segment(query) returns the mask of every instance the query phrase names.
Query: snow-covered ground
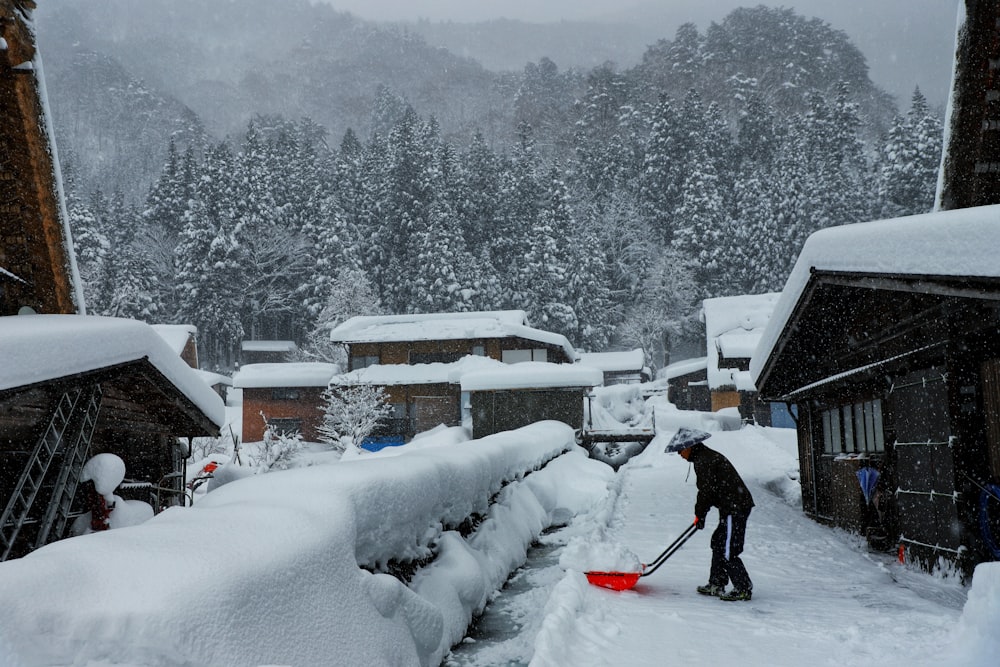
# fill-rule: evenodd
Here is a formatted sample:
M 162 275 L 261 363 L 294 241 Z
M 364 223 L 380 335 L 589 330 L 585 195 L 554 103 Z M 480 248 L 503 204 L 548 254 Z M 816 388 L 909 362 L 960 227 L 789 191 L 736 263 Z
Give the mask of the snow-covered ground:
M 0 665 L 309 665 L 530 664 L 536 667 L 685 664 L 805 665 L 995 665 L 1000 651 L 1000 564 L 981 565 L 968 589 L 952 578 L 907 570 L 885 555 L 868 553 L 857 537 L 812 522 L 801 514 L 793 431 L 752 427 L 728 431 L 698 413 L 684 414 L 653 398 L 660 433 L 653 443 L 616 472 L 574 447 L 570 428 L 552 421 L 472 442 L 462 429 L 440 429 L 406 446 L 345 462 L 314 450 L 303 451 L 290 468 L 219 485 L 189 508 L 168 510 L 141 525 L 65 540 L 0 566 Z M 758 504 L 751 515 L 744 559 L 756 585 L 751 603 L 729 603 L 697 595 L 694 587 L 707 581 L 710 529 L 697 534 L 662 567 L 629 591 L 617 593 L 589 585 L 581 571 L 585 559 L 627 564 L 631 553 L 647 563 L 691 523 L 696 480 L 681 457 L 661 452 L 674 427 L 686 421 L 711 426 L 709 445 L 727 454 L 746 479 Z M 550 525 L 558 528 L 539 538 L 553 551 L 545 572 L 519 572 L 522 593 L 500 593 L 521 632 L 514 645 L 449 657 L 449 648 L 462 640 L 472 614 L 486 606 L 535 541 Z M 438 557 L 417 569 L 407 587 L 384 572 L 395 559 L 428 557 L 433 550 Z M 606 413 L 644 417 L 612 401 L 603 402 Z M 462 537 L 453 525 L 473 514 Z M 616 390 L 627 401 L 635 398 L 629 390 Z

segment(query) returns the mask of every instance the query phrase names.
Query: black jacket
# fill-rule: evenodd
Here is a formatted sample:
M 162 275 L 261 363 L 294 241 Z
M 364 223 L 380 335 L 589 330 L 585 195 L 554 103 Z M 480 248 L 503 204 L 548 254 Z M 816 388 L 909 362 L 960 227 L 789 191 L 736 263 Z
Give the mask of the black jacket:
M 726 457 L 702 444 L 692 445 L 688 460 L 693 464 L 697 479 L 698 492 L 695 509 L 696 516 L 704 519 L 711 507 L 717 507 L 721 515 L 749 513 L 754 504 L 751 493 L 738 473 Z

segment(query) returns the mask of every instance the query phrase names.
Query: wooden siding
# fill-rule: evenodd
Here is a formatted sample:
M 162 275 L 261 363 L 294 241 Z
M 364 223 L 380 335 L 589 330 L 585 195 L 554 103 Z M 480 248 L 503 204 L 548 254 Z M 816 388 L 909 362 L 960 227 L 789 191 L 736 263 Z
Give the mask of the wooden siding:
M 583 428 L 583 404 L 586 391 L 582 389 L 554 389 L 550 390 L 526 390 L 480 391 L 471 393 L 473 437 L 477 439 L 496 433 L 516 429 L 539 421 L 548 420 L 561 421 L 578 430 Z
M 243 442 L 257 442 L 263 439 L 265 424 L 261 412 L 269 419 L 301 419 L 301 435 L 304 440 L 310 442 L 318 442 L 318 428 L 322 421 L 322 394 L 325 388 L 321 387 L 303 387 L 294 389 L 298 392 L 299 399 L 277 399 L 273 397 L 274 388 L 243 388 Z
M 711 411 L 716 412 L 722 409 L 735 407 L 739 408 L 741 401 L 741 397 L 740 392 L 734 390 L 732 391 L 715 391 L 711 392 Z
M 411 354 L 423 355 L 430 354 L 454 354 L 456 358 L 473 354 L 473 348 L 480 346 L 484 348 L 485 356 L 500 361 L 505 350 L 547 349 L 549 361 L 555 363 L 574 363 L 567 356 L 562 347 L 549 345 L 516 337 L 502 338 L 444 340 L 434 341 L 416 341 L 373 343 L 349 343 L 348 358 L 369 357 L 376 357 L 382 365 L 411 364 Z
M 1000 96 L 1000 11 L 1000 5 L 994 0 L 964 0 L 966 21 L 957 45 L 952 95 L 951 123 L 943 168 L 941 207 L 945 210 L 1000 203 Z
M 1000 480 L 1000 359 L 994 358 L 983 362 L 981 370 L 983 390 L 982 397 L 987 444 L 991 479 Z

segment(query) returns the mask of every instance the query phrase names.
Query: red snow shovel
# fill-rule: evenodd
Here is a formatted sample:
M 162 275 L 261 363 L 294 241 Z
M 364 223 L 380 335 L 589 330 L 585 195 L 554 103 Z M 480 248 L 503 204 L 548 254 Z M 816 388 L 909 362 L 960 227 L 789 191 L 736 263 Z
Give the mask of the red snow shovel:
M 590 571 L 584 573 L 589 583 L 593 585 L 617 591 L 627 590 L 633 588 L 641 577 L 647 576 L 653 573 L 697 531 L 697 519 L 683 533 L 649 564 L 643 564 L 641 572 Z

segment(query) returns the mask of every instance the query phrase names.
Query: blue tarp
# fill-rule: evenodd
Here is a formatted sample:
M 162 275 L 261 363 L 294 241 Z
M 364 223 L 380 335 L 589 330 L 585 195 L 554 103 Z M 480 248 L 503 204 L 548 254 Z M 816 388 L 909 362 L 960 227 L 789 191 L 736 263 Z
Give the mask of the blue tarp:
M 405 445 L 405 437 L 401 436 L 375 436 L 364 438 L 361 444 L 361 449 L 371 452 L 376 452 L 388 447 Z

